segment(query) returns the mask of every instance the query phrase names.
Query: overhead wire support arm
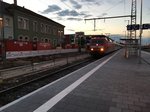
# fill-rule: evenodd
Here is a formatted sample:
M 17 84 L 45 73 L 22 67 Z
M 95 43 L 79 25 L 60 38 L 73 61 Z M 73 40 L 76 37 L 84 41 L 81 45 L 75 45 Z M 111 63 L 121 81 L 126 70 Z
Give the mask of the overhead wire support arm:
M 104 21 L 107 19 L 119 18 L 130 17 L 135 17 L 137 15 L 126 15 L 122 16 L 117 16 L 107 17 L 95 18 L 84 19 L 86 23 L 87 20 L 94 20 L 94 30 L 95 32 L 96 24 L 96 20 L 99 19 L 104 19 Z
M 135 15 L 125 15 L 123 16 L 117 16 L 107 17 L 95 18 L 84 19 L 85 21 L 90 20 L 94 20 L 95 21 L 97 19 L 107 19 L 118 18 L 131 17 Z
M 96 28 L 96 19 L 94 19 L 94 32 Z

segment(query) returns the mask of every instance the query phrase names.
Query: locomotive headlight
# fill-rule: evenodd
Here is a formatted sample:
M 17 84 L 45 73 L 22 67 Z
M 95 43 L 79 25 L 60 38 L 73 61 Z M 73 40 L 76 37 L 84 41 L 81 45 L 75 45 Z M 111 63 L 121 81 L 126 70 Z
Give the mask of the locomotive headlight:
M 100 51 L 103 52 L 104 50 L 103 46 L 101 49 L 100 47 Z
M 91 51 L 94 51 L 93 47 L 92 49 L 91 47 Z

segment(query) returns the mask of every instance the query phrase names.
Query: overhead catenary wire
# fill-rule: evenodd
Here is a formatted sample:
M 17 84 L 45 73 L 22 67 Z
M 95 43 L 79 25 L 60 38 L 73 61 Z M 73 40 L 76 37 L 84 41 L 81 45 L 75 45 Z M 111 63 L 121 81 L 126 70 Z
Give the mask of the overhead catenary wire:
M 114 5 L 111 7 L 105 10 L 104 13 L 105 13 L 111 10 L 123 2 L 123 0 L 120 0 L 120 1 L 115 4 L 117 5 Z
M 106 19 L 115 18 L 127 17 L 131 17 L 131 15 L 127 15 L 123 16 L 119 16 L 111 17 L 106 17 L 96 18 L 84 19 L 86 24 L 86 20 L 94 20 L 94 32 L 96 28 L 96 20 L 99 19 L 104 19 L 104 23 Z M 103 12 L 103 13 L 107 13 L 109 11 L 123 2 L 124 2 L 124 8 L 125 6 L 125 0 L 120 0 L 119 3 L 118 1 L 116 5 L 114 5 Z M 124 9 L 125 11 L 125 8 Z

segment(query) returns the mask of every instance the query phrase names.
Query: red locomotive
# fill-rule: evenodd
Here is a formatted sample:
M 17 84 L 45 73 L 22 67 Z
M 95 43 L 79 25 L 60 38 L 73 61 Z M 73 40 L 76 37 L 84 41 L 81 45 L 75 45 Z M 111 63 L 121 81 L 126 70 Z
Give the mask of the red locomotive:
M 108 37 L 104 35 L 93 35 L 90 41 L 90 54 L 95 57 L 98 57 L 103 55 L 109 53 L 118 49 L 118 45 L 117 44 L 113 42 L 113 40 Z

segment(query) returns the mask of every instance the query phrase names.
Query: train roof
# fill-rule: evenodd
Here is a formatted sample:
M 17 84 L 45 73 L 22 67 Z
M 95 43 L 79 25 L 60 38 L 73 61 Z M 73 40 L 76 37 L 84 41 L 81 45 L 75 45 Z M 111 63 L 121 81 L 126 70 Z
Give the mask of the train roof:
M 93 35 L 92 34 L 91 39 L 100 39 L 105 38 L 110 39 L 108 36 L 104 35 Z
M 94 37 L 109 37 L 105 35 L 85 35 L 85 37 L 93 38 Z

